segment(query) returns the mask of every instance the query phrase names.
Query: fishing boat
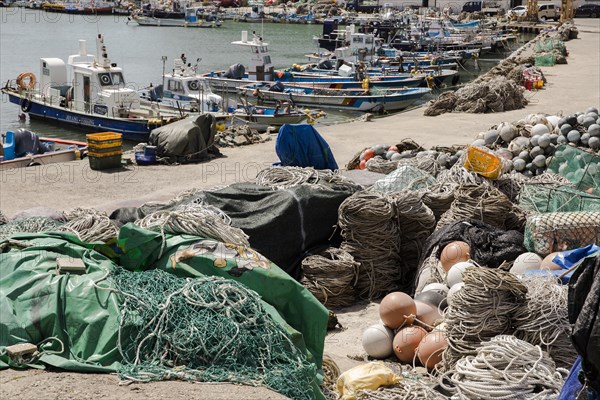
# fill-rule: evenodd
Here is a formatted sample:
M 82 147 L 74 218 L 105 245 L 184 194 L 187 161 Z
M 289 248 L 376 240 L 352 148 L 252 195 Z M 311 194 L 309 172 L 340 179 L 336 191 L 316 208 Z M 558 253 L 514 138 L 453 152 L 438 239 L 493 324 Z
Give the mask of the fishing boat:
M 143 15 L 132 15 L 130 18 L 140 26 L 152 26 L 175 27 L 198 28 L 214 28 L 222 26 L 222 22 L 215 13 L 205 13 L 203 9 L 199 7 L 189 7 L 185 9 L 185 14 L 183 19 L 177 18 L 160 18 L 153 16 Z
M 327 89 L 276 82 L 258 82 L 240 87 L 239 90 L 247 96 L 255 99 L 258 103 L 267 102 L 288 101 L 292 104 L 322 108 L 331 108 L 367 112 L 397 111 L 408 107 L 431 91 L 427 88 L 388 89 L 384 90 L 342 89 Z
M 87 143 L 78 141 L 40 137 L 31 132 L 25 131 L 23 136 L 27 137 L 29 146 L 16 146 L 15 139 L 15 133 L 9 131 L 2 135 L 3 139 L 1 145 L 0 171 L 4 171 L 9 169 L 73 161 L 81 157 L 87 150 Z M 15 149 L 23 153 L 16 154 Z
M 88 132 L 112 131 L 122 133 L 125 140 L 146 141 L 152 129 L 180 119 L 182 115 L 163 112 L 155 108 L 146 109 L 141 107 L 138 92 L 127 87 L 124 77 L 123 70 L 109 60 L 103 36 L 99 33 L 96 40 L 97 48 L 97 55 L 87 54 L 86 40 L 79 40 L 79 54 L 69 56 L 67 63 L 58 58 L 40 58 L 40 83 L 32 72 L 21 73 L 16 79 L 7 81 L 1 92 L 7 95 L 10 102 L 19 106 L 21 111 L 33 118 L 38 118 L 48 121 L 55 121 L 83 128 Z
M 248 40 L 248 31 L 242 31 L 241 40 L 232 42 L 233 44 L 247 48 L 252 53 L 247 73 L 245 67 L 241 64 L 232 65 L 227 71 L 213 71 L 201 75 L 207 80 L 211 88 L 216 91 L 231 92 L 235 92 L 238 87 L 254 82 L 261 81 L 272 81 L 274 77 L 274 69 L 268 47 L 269 44 L 263 41 L 254 31 L 252 40 Z
M 276 71 L 276 81 L 287 83 L 294 83 L 309 86 L 336 89 L 359 89 L 367 87 L 370 88 L 386 88 L 417 87 L 425 84 L 426 74 L 414 75 L 409 73 L 401 74 L 391 74 L 387 75 L 381 74 L 377 76 L 364 76 L 354 73 L 348 76 L 335 75 L 327 73 L 323 73 L 307 71 L 302 71 L 287 70 L 285 71 Z
M 316 119 L 326 114 L 319 110 L 301 110 L 287 102 L 278 104 L 276 107 L 268 107 L 253 105 L 244 101 L 235 108 L 228 108 L 229 115 L 223 119 L 227 126 L 232 126 L 247 125 L 251 128 L 263 133 L 270 127 L 278 128 L 285 124 L 295 124 L 302 123 L 308 120 L 314 121 Z
M 162 78 L 161 84 L 148 87 L 139 91 L 140 99 L 142 105 L 152 107 L 155 103 L 162 109 L 167 109 L 173 111 L 183 111 L 187 113 L 209 112 L 216 113 L 220 111 L 223 101 L 222 97 L 212 92 L 208 82 L 196 73 L 198 65 L 192 66 L 188 64 L 184 54 L 179 58 L 175 59 L 173 69 L 171 73 L 165 73 Z

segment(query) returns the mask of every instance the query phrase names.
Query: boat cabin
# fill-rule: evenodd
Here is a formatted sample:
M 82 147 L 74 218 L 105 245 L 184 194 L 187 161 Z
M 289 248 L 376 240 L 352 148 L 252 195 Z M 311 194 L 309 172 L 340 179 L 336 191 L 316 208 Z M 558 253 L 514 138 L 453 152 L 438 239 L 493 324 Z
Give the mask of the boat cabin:
M 135 90 L 127 88 L 122 69 L 115 63 L 110 62 L 102 35 L 100 33 L 96 39 L 97 49 L 97 55 L 87 54 L 86 40 L 79 40 L 79 54 L 69 56 L 67 63 L 57 58 L 40 58 L 40 85 L 41 95 L 55 105 L 59 105 L 77 111 L 113 117 L 122 117 L 127 115 L 130 109 L 136 109 L 140 107 L 139 96 Z
M 241 41 L 235 41 L 231 43 L 250 48 L 251 54 L 248 71 L 248 80 L 259 81 L 272 81 L 274 76 L 274 67 L 272 63 L 268 47 L 268 43 L 263 42 L 262 38 L 257 35 L 254 31 L 252 40 L 248 40 L 248 31 L 242 31 Z

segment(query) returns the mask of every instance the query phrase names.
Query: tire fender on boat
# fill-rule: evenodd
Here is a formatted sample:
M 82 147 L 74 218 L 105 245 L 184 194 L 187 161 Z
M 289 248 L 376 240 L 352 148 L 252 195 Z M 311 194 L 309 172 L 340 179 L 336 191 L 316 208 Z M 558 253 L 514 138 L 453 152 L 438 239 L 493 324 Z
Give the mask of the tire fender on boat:
M 35 86 L 37 80 L 35 75 L 31 72 L 23 72 L 18 75 L 16 82 L 20 89 L 25 90 L 32 90 L 36 87 Z
M 23 98 L 20 102 L 20 106 L 21 110 L 25 113 L 27 113 L 31 110 L 32 106 L 32 102 L 28 99 L 27 98 Z

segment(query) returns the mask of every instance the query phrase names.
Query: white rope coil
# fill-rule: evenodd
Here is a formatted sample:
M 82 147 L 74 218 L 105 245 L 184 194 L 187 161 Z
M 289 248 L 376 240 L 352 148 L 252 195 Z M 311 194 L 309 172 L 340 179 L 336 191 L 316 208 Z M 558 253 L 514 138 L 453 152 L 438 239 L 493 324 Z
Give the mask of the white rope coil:
M 93 209 L 77 208 L 65 214 L 68 221 L 57 230 L 73 233 L 85 242 L 90 242 L 101 241 L 105 242 L 110 240 L 118 235 L 118 229 L 111 221 L 106 213 Z
M 303 167 L 270 167 L 262 170 L 258 173 L 255 181 L 258 185 L 270 187 L 274 190 L 281 190 L 303 184 L 319 184 L 324 182 L 334 184 L 344 184 L 356 187 L 359 186 L 339 173 L 329 170 L 317 170 L 311 167 L 301 168 Z
M 440 380 L 443 388 L 456 394 L 451 399 L 493 399 L 497 400 L 522 399 L 548 399 L 555 398 L 563 387 L 564 377 L 557 371 L 553 360 L 538 347 L 509 335 L 499 335 L 484 343 L 478 348 L 475 356 L 466 356 L 457 361 L 454 370 L 444 374 Z

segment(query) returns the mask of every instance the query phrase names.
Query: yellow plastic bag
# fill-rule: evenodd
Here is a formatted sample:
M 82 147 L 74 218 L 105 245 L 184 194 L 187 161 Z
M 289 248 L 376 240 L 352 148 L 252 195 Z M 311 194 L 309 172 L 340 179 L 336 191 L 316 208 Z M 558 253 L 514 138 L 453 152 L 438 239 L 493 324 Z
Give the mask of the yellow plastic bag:
M 393 385 L 401 381 L 401 377 L 397 375 L 382 362 L 380 361 L 359 365 L 343 373 L 338 379 L 336 384 L 338 393 L 341 395 L 341 400 L 355 400 L 356 391 L 366 389 L 371 390 L 375 390 L 382 386 L 386 386 Z

